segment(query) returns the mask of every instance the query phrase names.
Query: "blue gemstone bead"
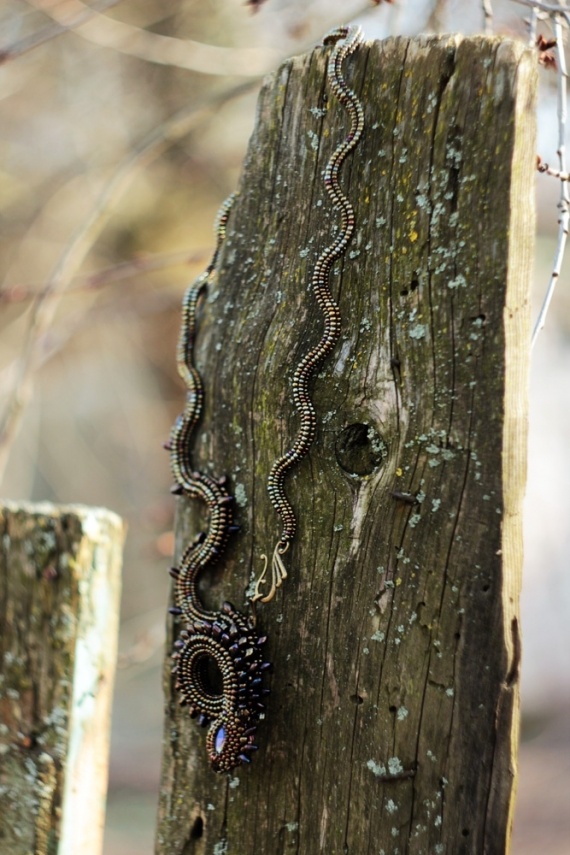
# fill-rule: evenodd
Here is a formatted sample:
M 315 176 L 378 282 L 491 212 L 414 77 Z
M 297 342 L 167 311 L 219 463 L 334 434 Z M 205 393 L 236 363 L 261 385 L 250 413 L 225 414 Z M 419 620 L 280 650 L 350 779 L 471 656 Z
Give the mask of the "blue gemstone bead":
M 215 750 L 218 755 L 222 752 L 225 742 L 226 738 L 226 734 L 225 730 L 222 725 L 218 730 L 215 737 Z

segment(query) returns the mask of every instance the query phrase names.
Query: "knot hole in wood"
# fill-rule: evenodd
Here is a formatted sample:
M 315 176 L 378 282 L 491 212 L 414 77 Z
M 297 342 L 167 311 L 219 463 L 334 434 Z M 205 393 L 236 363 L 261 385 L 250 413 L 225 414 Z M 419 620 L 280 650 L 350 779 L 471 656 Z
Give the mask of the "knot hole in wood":
M 337 461 L 340 467 L 349 474 L 361 477 L 369 476 L 381 466 L 387 454 L 387 446 L 382 437 L 372 425 L 365 423 L 355 423 L 347 426 L 340 431 L 335 439 L 335 452 Z

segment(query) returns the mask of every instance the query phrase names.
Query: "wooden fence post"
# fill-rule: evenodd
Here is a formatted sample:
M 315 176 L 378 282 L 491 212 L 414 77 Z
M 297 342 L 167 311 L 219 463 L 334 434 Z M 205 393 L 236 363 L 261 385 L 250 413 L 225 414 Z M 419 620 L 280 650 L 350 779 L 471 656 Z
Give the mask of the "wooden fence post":
M 300 523 L 298 535 L 288 555 L 289 577 L 274 601 L 258 611 L 274 666 L 269 707 L 252 765 L 226 777 L 212 774 L 206 762 L 203 733 L 175 702 L 167 650 L 164 685 L 167 699 L 163 770 L 156 852 L 162 855 L 269 855 L 286 852 L 364 855 L 502 853 L 508 851 L 516 773 L 520 639 L 518 609 L 521 563 L 521 504 L 525 481 L 527 368 L 529 348 L 529 285 L 533 249 L 536 73 L 534 55 L 521 44 L 498 38 L 424 37 L 367 44 L 347 64 L 347 75 L 365 107 L 365 135 L 342 169 L 341 184 L 356 208 L 356 233 L 332 280 L 342 313 L 342 339 L 313 386 L 320 431 L 310 454 L 286 484 Z M 312 267 L 337 221 L 322 185 L 323 166 L 347 129 L 347 115 L 327 90 L 324 48 L 286 62 L 266 84 L 217 275 L 199 329 L 197 362 L 206 386 L 206 410 L 194 453 L 196 467 L 231 477 L 241 530 L 202 592 L 211 604 L 227 599 L 243 607 L 245 587 L 277 540 L 279 524 L 267 498 L 266 479 L 272 463 L 291 443 L 298 426 L 289 385 L 294 366 L 320 335 L 322 323 L 308 287 Z M 204 522 L 202 508 L 181 505 L 176 533 L 179 551 Z
M 9 855 L 101 855 L 106 794 L 111 702 L 116 661 L 122 548 L 124 533 L 122 520 L 106 509 L 42 504 L 5 503 L 0 509 L 2 548 L 0 555 L 0 652 L 2 661 L 0 695 L 0 854 Z

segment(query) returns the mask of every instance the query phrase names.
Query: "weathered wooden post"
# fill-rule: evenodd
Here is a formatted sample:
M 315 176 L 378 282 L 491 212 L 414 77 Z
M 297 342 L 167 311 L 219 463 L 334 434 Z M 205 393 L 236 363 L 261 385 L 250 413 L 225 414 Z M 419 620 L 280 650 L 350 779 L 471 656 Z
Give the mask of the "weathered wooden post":
M 156 852 L 162 855 L 228 855 L 412 853 L 504 853 L 508 848 L 516 774 L 520 640 L 518 609 L 521 562 L 521 504 L 525 480 L 529 286 L 534 226 L 533 206 L 535 63 L 532 53 L 518 43 L 496 38 L 433 37 L 389 40 L 364 46 L 346 67 L 365 110 L 365 136 L 342 170 L 341 184 L 355 207 L 356 233 L 332 281 L 342 314 L 342 339 L 316 381 L 313 394 L 320 425 L 316 444 L 286 486 L 299 518 L 299 533 L 288 555 L 289 577 L 275 600 L 257 611 L 274 666 L 269 707 L 253 765 L 226 776 L 212 774 L 205 757 L 203 733 L 175 702 L 168 658 L 165 666 L 166 718 L 163 773 Z M 319 340 L 322 319 L 307 288 L 313 264 L 337 222 L 322 185 L 323 166 L 346 129 L 346 115 L 326 90 L 325 48 L 285 63 L 266 84 L 216 280 L 201 322 L 196 358 L 206 387 L 206 408 L 194 455 L 197 465 L 231 477 L 242 531 L 202 595 L 215 605 L 227 598 L 242 608 L 245 588 L 280 529 L 266 494 L 266 479 L 272 463 L 289 446 L 297 428 L 289 384 L 291 373 L 311 342 Z M 181 506 L 178 522 L 179 549 L 199 529 L 201 508 Z
M 116 659 L 123 532 L 122 520 L 108 510 L 78 506 L 62 507 L 5 503 L 0 510 L 2 529 L 2 550 L 0 558 L 0 650 L 2 662 L 0 689 L 0 854 L 5 855 L 96 855 L 101 854 L 107 778 L 111 701 Z

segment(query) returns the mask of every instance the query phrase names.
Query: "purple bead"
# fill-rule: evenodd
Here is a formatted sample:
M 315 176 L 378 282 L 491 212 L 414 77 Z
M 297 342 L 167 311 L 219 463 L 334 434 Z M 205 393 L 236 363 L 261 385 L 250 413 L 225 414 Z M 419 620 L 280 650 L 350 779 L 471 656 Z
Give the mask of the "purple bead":
M 226 733 L 225 729 L 222 725 L 218 730 L 216 734 L 214 742 L 214 747 L 217 755 L 222 752 L 226 739 Z

